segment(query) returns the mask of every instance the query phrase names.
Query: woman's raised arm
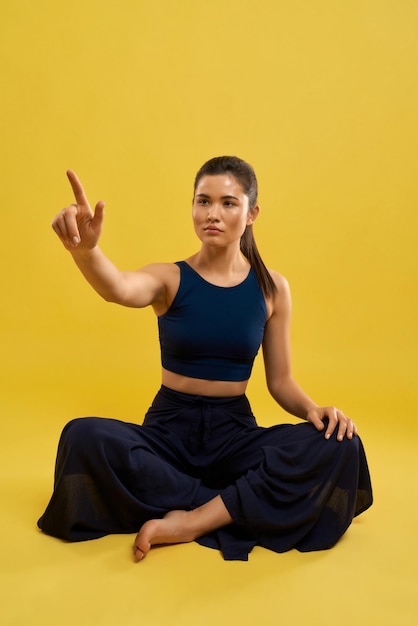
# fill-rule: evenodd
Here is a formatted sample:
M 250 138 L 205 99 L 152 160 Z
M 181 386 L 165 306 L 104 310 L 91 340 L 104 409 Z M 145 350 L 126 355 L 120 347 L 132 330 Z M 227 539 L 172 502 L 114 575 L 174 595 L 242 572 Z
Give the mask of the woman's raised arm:
M 120 271 L 104 254 L 98 246 L 104 219 L 104 201 L 99 201 L 92 210 L 80 181 L 75 173 L 69 169 L 67 175 L 73 191 L 76 202 L 61 210 L 52 223 L 52 227 L 64 246 L 72 255 L 75 262 L 86 279 L 90 284 L 105 300 L 127 306 L 141 308 L 150 305 L 163 308 L 166 297 L 166 288 L 163 278 L 164 274 L 161 270 L 159 265 L 149 266 L 138 271 L 130 272 Z

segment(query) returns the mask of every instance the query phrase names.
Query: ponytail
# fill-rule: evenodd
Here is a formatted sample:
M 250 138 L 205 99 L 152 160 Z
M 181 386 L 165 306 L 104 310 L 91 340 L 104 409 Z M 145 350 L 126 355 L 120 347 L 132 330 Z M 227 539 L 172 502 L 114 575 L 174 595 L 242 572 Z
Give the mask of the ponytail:
M 263 293 L 266 298 L 273 297 L 277 291 L 277 287 L 263 261 L 259 253 L 254 237 L 252 225 L 248 225 L 241 238 L 240 247 L 242 254 L 246 257 L 255 273 Z

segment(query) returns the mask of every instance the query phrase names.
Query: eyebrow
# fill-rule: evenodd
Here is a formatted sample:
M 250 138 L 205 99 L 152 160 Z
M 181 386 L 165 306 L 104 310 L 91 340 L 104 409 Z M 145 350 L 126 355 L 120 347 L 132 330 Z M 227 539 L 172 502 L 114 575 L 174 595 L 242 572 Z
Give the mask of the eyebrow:
M 239 198 L 236 197 L 232 195 L 225 195 L 221 197 L 222 200 L 229 199 L 233 199 L 239 201 Z M 206 198 L 210 198 L 210 195 L 202 193 L 198 194 L 197 193 L 196 197 Z

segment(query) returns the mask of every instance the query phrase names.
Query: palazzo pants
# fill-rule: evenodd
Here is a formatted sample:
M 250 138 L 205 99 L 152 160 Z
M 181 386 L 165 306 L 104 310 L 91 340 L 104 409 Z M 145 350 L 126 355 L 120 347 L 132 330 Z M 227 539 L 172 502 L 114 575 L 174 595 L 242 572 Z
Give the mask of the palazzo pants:
M 372 505 L 372 490 L 365 452 L 359 437 L 337 441 L 335 432 L 329 440 L 310 423 L 282 424 L 266 428 L 258 426 L 245 395 L 227 398 L 189 395 L 173 391 L 163 386 L 156 396 L 141 425 L 105 418 L 88 417 L 73 420 L 64 427 L 58 447 L 53 495 L 38 525 L 45 533 L 70 541 L 82 541 L 116 533 L 136 533 L 145 521 L 176 509 L 190 510 L 220 495 L 234 522 L 197 539 L 200 544 L 220 550 L 226 560 L 247 560 L 249 553 L 256 544 L 280 553 L 289 550 L 311 551 L 331 548 L 347 530 L 353 518 Z

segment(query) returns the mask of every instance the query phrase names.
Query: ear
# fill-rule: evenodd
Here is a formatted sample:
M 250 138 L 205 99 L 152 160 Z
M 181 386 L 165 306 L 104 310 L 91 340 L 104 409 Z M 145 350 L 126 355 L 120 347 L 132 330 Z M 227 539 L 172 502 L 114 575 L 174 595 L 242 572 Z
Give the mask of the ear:
M 259 214 L 260 210 L 260 208 L 258 204 L 249 212 L 247 220 L 247 226 L 252 225 L 253 222 L 255 221 Z

